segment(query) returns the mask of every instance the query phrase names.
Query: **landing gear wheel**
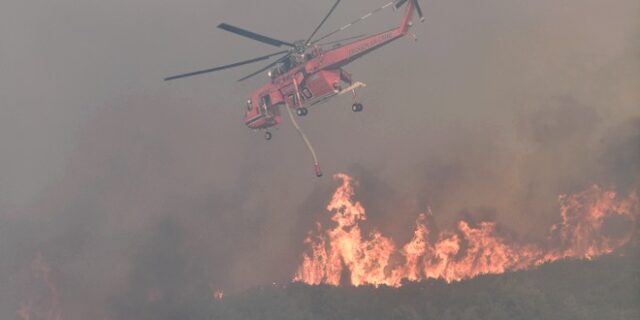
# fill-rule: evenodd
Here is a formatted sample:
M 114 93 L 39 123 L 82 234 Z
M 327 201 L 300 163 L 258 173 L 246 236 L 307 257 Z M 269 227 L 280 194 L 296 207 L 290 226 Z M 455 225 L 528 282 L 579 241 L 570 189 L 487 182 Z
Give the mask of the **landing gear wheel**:
M 271 132 L 267 132 L 269 131 L 265 132 L 264 137 L 266 140 L 270 140 L 272 139 L 272 135 Z
M 308 109 L 303 107 L 304 108 L 297 108 L 296 110 L 296 114 L 299 116 L 306 116 L 308 113 Z
M 363 109 L 363 105 L 359 103 L 354 103 L 352 106 L 352 111 L 355 112 L 361 112 Z

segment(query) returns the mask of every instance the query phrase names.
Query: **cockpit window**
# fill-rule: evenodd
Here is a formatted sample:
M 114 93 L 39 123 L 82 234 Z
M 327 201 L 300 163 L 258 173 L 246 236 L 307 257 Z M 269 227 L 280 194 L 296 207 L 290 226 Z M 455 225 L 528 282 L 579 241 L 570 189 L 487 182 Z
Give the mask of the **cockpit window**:
M 271 107 L 271 103 L 270 96 L 268 93 L 260 98 L 260 112 L 264 114 L 267 114 L 270 107 Z
M 265 95 L 261 97 L 261 102 L 262 102 L 261 104 L 265 106 L 269 107 L 271 103 L 270 102 L 270 97 L 269 95 Z

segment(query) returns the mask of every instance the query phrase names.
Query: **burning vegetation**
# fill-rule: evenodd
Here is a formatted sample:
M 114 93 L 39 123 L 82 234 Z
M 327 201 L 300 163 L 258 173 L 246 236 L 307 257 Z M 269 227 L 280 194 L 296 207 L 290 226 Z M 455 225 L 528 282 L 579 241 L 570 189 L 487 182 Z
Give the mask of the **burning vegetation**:
M 362 203 L 353 200 L 356 181 L 347 175 L 339 173 L 336 178 L 342 182 L 334 194 L 326 209 L 333 213 L 334 227 L 326 228 L 318 223 L 315 231 L 310 232 L 304 243 L 308 246 L 293 281 L 314 285 L 324 284 L 335 285 L 346 283 L 356 286 L 366 285 L 399 287 L 406 281 L 420 281 L 430 279 L 442 279 L 449 283 L 486 274 L 499 274 L 510 271 L 521 270 L 564 259 L 590 259 L 613 252 L 629 243 L 635 237 L 639 201 L 635 191 L 625 197 L 596 185 L 576 194 L 559 196 L 561 221 L 551 227 L 544 243 L 524 243 L 509 238 L 498 231 L 496 222 L 486 221 L 475 223 L 463 220 L 458 222 L 454 229 L 435 232 L 428 223 L 431 212 L 418 215 L 412 239 L 407 243 L 399 247 L 388 237 L 375 230 L 364 236 L 360 224 L 367 219 Z
M 38 254 L 36 258 L 32 261 L 31 267 L 32 275 L 32 292 L 29 293 L 29 298 L 23 301 L 16 313 L 19 320 L 62 320 L 62 312 L 59 299 L 59 290 L 54 280 L 51 275 L 51 269 L 45 260 L 42 254 Z

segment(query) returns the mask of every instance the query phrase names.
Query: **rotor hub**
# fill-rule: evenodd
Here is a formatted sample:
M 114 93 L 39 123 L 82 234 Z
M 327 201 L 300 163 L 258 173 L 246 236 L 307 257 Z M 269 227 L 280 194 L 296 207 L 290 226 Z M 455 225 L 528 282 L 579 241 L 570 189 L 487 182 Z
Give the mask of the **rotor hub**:
M 298 40 L 298 41 L 293 42 L 294 47 L 294 51 L 299 54 L 304 54 L 307 48 L 306 41 L 302 40 Z

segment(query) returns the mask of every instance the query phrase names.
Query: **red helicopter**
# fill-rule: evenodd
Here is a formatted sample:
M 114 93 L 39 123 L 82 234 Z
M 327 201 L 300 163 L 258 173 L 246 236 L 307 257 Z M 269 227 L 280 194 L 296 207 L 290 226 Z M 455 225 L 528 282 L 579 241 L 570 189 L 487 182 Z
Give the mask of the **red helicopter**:
M 307 145 L 313 157 L 315 173 L 319 178 L 322 174 L 314 150 L 297 123 L 292 113 L 293 108 L 298 116 L 306 116 L 310 107 L 337 95 L 352 93 L 354 100 L 351 111 L 358 112 L 363 111 L 363 105 L 357 101 L 356 89 L 366 86 L 363 82 L 354 81 L 351 75 L 343 69 L 345 65 L 395 40 L 408 35 L 415 11 L 423 22 L 424 18 L 418 0 L 394 0 L 370 12 L 356 20 L 315 40 L 313 38 L 342 0 L 337 0 L 320 23 L 306 40 L 287 42 L 246 30 L 224 23 L 220 24 L 218 28 L 276 47 L 288 46 L 289 49 L 219 67 L 176 75 L 163 79 L 166 81 L 213 72 L 257 62 L 280 56 L 278 59 L 257 71 L 237 80 L 242 81 L 268 70 L 267 74 L 270 81 L 253 92 L 247 102 L 243 121 L 249 128 L 265 130 L 265 139 L 269 140 L 273 137 L 268 129 L 282 123 L 281 107 L 287 110 L 294 125 Z M 399 26 L 390 30 L 369 36 L 358 36 L 326 43 L 320 43 L 325 39 L 352 26 L 357 23 L 388 7 L 399 8 L 406 4 L 406 9 Z M 325 50 L 321 47 L 332 44 L 332 48 Z M 342 46 L 339 42 L 354 40 Z

